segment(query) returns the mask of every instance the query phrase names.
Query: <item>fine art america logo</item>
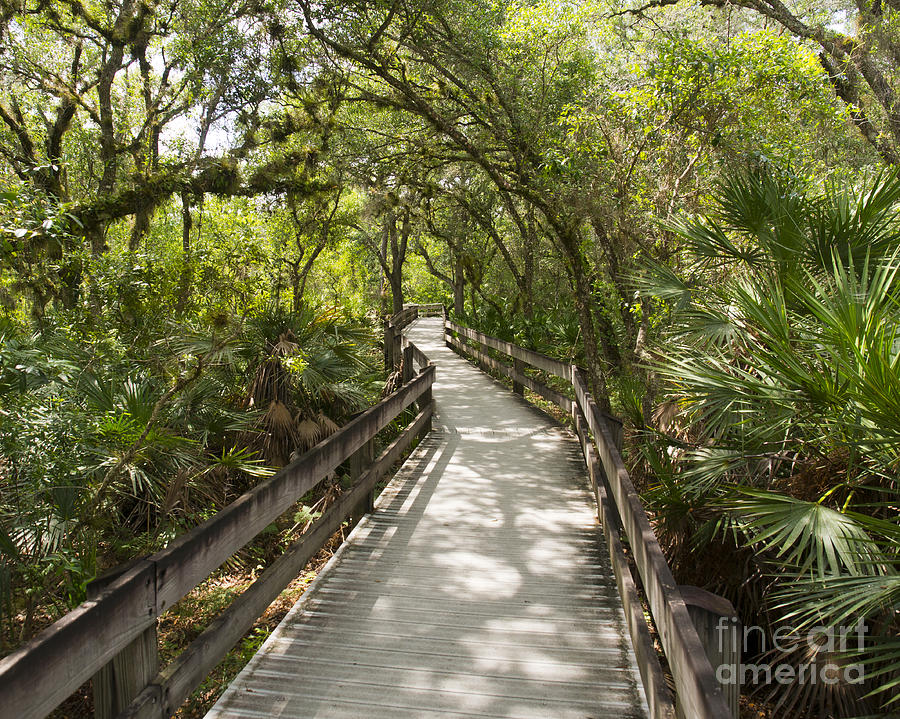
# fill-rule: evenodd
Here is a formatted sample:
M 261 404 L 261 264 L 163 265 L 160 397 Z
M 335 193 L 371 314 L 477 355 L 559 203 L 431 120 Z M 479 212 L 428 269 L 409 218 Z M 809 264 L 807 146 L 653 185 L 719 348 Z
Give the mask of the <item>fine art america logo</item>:
M 861 621 L 852 627 L 835 627 L 815 626 L 802 632 L 793 627 L 782 627 L 775 631 L 770 642 L 763 628 L 757 626 L 741 627 L 735 618 L 722 617 L 716 627 L 719 655 L 723 655 L 727 647 L 740 647 L 742 656 L 751 648 L 756 656 L 775 656 L 793 661 L 752 664 L 720 664 L 716 669 L 717 680 L 723 684 L 755 685 L 776 683 L 784 685 L 821 683 L 831 685 L 841 682 L 849 684 L 862 684 L 865 679 L 864 664 L 843 662 L 839 657 L 844 652 L 863 649 L 868 628 Z

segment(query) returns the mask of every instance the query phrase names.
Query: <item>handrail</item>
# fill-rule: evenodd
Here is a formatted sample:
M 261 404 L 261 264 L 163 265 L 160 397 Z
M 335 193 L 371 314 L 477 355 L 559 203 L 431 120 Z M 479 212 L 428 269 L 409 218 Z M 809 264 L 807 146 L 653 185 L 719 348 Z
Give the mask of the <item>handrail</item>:
M 418 306 L 409 306 L 392 316 L 389 321 L 397 330 L 402 330 L 418 317 Z
M 445 324 L 445 342 L 460 353 L 473 356 L 486 368 L 491 368 L 511 379 L 515 390 L 521 394 L 525 385 L 562 407 L 572 417 L 584 451 L 626 615 L 652 717 L 672 717 L 675 713 L 690 719 L 729 719 L 733 715 L 676 583 L 649 520 L 622 460 L 612 418 L 602 413 L 591 396 L 582 369 L 447 320 Z M 648 629 L 637 599 L 636 588 L 618 536 L 618 528 L 624 531 L 675 683 L 676 705 L 668 697 L 658 660 L 649 641 Z M 571 382 L 575 397 L 574 402 L 524 374 L 523 363 Z M 511 366 L 473 346 L 474 342 L 512 357 L 516 362 Z
M 4 715 L 25 719 L 40 719 L 113 660 L 139 642 L 144 633 L 155 628 L 157 618 L 345 461 L 356 462 L 356 483 L 247 589 L 184 653 L 157 675 L 155 665 L 143 682 L 115 711 L 123 710 L 119 716 L 164 718 L 170 716 L 295 576 L 349 514 L 356 511 L 414 438 L 430 432 L 433 407 L 431 396 L 436 367 L 416 348 L 422 369 L 398 389 L 267 480 L 247 492 L 211 518 L 175 540 L 164 549 L 125 568 L 98 593 L 39 634 L 25 646 L 0 660 L 0 704 Z M 370 457 L 371 442 L 377 434 L 414 402 L 418 404 L 418 415 L 377 459 Z M 156 657 L 155 635 L 151 654 Z

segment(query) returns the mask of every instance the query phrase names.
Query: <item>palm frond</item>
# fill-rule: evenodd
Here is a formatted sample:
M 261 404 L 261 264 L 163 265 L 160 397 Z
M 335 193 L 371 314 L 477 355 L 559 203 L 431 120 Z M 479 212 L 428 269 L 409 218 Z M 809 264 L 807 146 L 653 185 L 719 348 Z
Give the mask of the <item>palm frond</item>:
M 738 495 L 725 501 L 724 505 L 736 518 L 741 519 L 752 541 L 760 545 L 764 551 L 772 552 L 779 562 L 795 571 L 797 575 L 811 574 L 818 579 L 838 577 L 845 573 L 865 576 L 879 557 L 876 544 L 858 518 L 816 502 L 805 501 L 786 495 L 743 488 Z

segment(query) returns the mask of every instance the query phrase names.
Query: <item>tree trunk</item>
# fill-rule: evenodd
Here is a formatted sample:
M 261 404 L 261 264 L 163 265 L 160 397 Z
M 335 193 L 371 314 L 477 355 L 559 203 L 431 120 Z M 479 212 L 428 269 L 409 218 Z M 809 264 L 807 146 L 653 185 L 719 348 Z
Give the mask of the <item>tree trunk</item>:
M 390 271 L 388 278 L 391 293 L 392 309 L 392 314 L 396 314 L 403 310 L 402 280 L 401 269 L 398 262 L 398 256 L 399 252 L 396 222 L 396 219 L 393 213 L 389 213 L 388 218 L 388 235 L 390 243 L 391 260 Z
M 641 296 L 641 319 L 635 343 L 634 356 L 639 361 L 648 362 L 651 358 L 646 348 L 649 331 L 649 320 L 652 307 L 649 298 Z M 641 403 L 644 427 L 652 426 L 654 402 L 656 391 L 656 382 L 655 373 L 651 370 L 647 370 L 645 380 L 645 389 Z
M 396 270 L 393 270 L 390 279 L 392 299 L 392 313 L 396 314 L 403 310 L 404 300 L 402 286 L 402 278 L 401 273 Z
M 538 243 L 538 238 L 533 206 L 529 206 L 526 219 L 527 234 L 524 238 L 522 279 L 523 283 L 522 292 L 522 309 L 525 319 L 533 319 L 533 304 L 534 298 L 533 294 L 534 278 L 534 259 Z
M 391 220 L 389 226 L 390 243 L 391 251 L 390 281 L 392 297 L 392 303 L 393 315 L 403 310 L 404 300 L 402 284 L 403 275 L 402 271 L 411 230 L 409 209 L 403 213 L 400 231 L 398 232 L 396 221 L 392 212 L 389 216 Z
M 590 388 L 595 400 L 603 411 L 609 413 L 611 409 L 605 370 L 600 356 L 594 320 L 593 303 L 590 279 L 587 272 L 586 261 L 580 248 L 580 239 L 575 228 L 559 235 L 560 243 L 566 255 L 572 274 L 575 297 L 575 305 L 581 331 Z
M 179 281 L 179 286 L 175 309 L 176 314 L 180 314 L 187 305 L 190 296 L 193 279 L 193 271 L 191 241 L 191 234 L 193 226 L 193 219 L 191 209 L 191 195 L 186 192 L 181 194 L 182 204 L 182 246 L 183 251 L 182 266 Z
M 465 300 L 464 296 L 465 282 L 465 277 L 463 265 L 461 257 L 457 256 L 454 262 L 453 274 L 454 312 L 457 317 L 463 316 L 465 309 Z

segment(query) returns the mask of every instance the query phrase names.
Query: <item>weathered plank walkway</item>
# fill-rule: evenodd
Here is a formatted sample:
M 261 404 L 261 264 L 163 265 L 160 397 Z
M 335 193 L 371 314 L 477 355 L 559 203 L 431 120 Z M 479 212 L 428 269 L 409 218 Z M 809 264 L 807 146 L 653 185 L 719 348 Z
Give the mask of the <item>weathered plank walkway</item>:
M 417 449 L 381 495 L 375 512 L 362 521 L 327 567 L 209 713 L 208 718 L 341 717 L 531 717 L 543 719 L 645 718 L 646 707 L 614 580 L 598 530 L 579 446 L 570 434 L 444 347 L 441 319 L 423 319 L 409 329 L 410 337 L 437 365 L 435 430 Z

